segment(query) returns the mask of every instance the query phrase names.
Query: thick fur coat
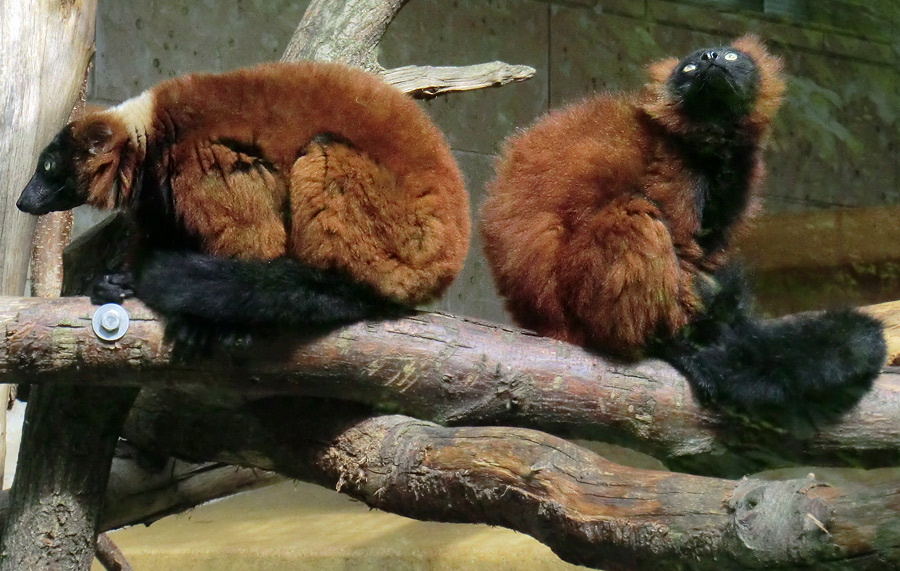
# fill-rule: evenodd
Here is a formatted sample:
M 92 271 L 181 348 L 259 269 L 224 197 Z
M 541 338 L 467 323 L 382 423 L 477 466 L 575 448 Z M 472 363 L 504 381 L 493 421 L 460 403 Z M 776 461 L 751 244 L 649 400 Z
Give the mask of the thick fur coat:
M 413 100 L 375 76 L 337 63 L 270 63 L 221 74 L 195 74 L 166 81 L 112 109 L 86 115 L 64 128 L 41 156 L 36 174 L 18 202 L 21 209 L 37 214 L 87 203 L 100 208 L 122 207 L 134 213 L 140 231 L 135 264 L 137 295 L 164 313 L 192 312 L 212 321 L 243 321 L 253 312 L 224 309 L 244 305 L 261 308 L 290 281 L 309 274 L 315 287 L 330 295 L 332 282 L 345 278 L 376 298 L 409 306 L 429 301 L 442 293 L 462 267 L 469 240 L 468 199 L 462 179 L 443 136 Z M 279 279 L 265 285 L 254 277 L 250 290 L 258 286 L 265 300 L 223 300 L 206 311 L 193 308 L 182 297 L 201 302 L 214 282 L 267 271 L 264 262 L 285 259 L 300 263 L 300 270 L 282 262 L 271 267 Z M 240 282 L 231 284 L 236 294 L 241 288 Z
M 508 139 L 502 150 L 480 217 L 485 251 L 498 288 L 516 322 L 540 333 L 625 359 L 661 354 L 687 373 L 699 397 L 748 407 L 786 402 L 795 397 L 848 384 L 868 387 L 885 354 L 878 323 L 859 314 L 835 317 L 841 324 L 823 330 L 846 333 L 847 351 L 837 353 L 803 343 L 803 335 L 817 325 L 775 329 L 758 326 L 746 314 L 742 279 L 724 265 L 729 260 L 733 238 L 759 210 L 759 194 L 764 176 L 763 151 L 785 87 L 779 59 L 769 54 L 755 37 L 746 36 L 727 46 L 699 50 L 680 61 L 668 58 L 649 66 L 650 80 L 639 93 L 599 95 L 547 115 L 530 128 Z M 816 370 L 801 373 L 791 354 L 742 349 L 763 339 L 766 348 L 793 344 L 797 352 L 811 350 L 802 361 L 808 365 L 813 354 L 821 357 L 829 379 L 819 379 Z M 728 316 L 712 315 L 709 308 L 728 307 Z M 752 362 L 727 362 L 736 355 L 750 355 Z M 692 337 L 696 325 L 703 329 L 703 339 Z M 715 364 L 709 365 L 710 347 L 716 348 Z M 733 377 L 743 366 L 744 376 Z
M 506 143 L 481 213 L 485 252 L 511 314 L 523 325 L 550 336 L 622 356 L 637 357 L 656 335 L 671 335 L 687 324 L 700 308 L 695 284 L 702 273 L 716 270 L 727 257 L 733 233 L 757 209 L 758 193 L 763 174 L 762 149 L 784 88 L 780 61 L 766 53 L 754 38 L 742 38 L 733 46 L 751 56 L 759 70 L 759 88 L 752 110 L 727 129 L 685 118 L 666 83 L 678 62 L 673 57 L 650 66 L 651 81 L 641 93 L 597 96 L 551 114 Z M 707 194 L 726 193 L 737 202 L 729 224 L 722 224 L 704 236 L 697 202 L 701 186 Z

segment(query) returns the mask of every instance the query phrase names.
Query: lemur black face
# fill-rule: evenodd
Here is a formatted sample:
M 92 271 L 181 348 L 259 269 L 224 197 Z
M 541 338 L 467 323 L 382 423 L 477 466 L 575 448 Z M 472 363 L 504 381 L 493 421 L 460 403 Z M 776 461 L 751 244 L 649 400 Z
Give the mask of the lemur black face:
M 759 75 L 755 64 L 746 54 L 729 47 L 699 49 L 680 61 L 668 79 L 669 89 L 686 114 L 696 119 L 716 121 L 725 118 L 737 118 L 749 113 L 758 91 Z
M 40 155 L 35 173 L 18 199 L 17 206 L 23 212 L 40 215 L 55 211 L 67 210 L 84 203 L 85 198 L 79 191 L 72 159 L 72 147 L 69 141 L 68 127 L 56 136 Z

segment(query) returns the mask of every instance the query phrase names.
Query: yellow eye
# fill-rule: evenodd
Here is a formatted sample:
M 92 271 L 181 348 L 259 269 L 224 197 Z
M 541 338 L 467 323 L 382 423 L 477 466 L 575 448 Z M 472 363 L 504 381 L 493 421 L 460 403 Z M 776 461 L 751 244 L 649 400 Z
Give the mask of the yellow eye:
M 738 57 L 738 55 L 734 52 L 728 52 L 724 55 L 724 59 L 727 61 L 735 61 Z
M 688 64 L 683 68 L 683 72 L 688 73 L 692 72 L 692 71 L 696 70 L 696 65 L 692 64 Z
M 43 171 L 48 172 L 52 170 L 54 166 L 54 162 L 50 159 L 46 159 L 43 164 Z

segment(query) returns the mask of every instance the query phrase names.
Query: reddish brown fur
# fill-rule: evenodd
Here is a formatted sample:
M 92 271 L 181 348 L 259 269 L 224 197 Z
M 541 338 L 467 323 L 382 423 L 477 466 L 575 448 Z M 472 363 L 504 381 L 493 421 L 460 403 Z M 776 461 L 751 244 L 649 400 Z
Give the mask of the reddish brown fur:
M 481 211 L 485 251 L 500 291 L 517 322 L 540 333 L 621 356 L 636 357 L 655 334 L 672 334 L 690 321 L 699 308 L 695 282 L 728 258 L 727 248 L 705 253 L 695 239 L 700 224 L 694 204 L 694 173 L 683 161 L 678 144 L 716 144 L 679 113 L 663 85 L 677 62 L 673 58 L 650 66 L 652 80 L 641 94 L 615 96 L 601 95 L 548 115 L 529 130 L 508 140 L 498 161 L 496 178 L 489 184 L 490 195 Z M 736 137 L 756 148 L 755 165 L 746 181 L 751 197 L 745 218 L 754 212 L 763 171 L 759 155 L 783 90 L 779 61 L 766 53 L 757 40 L 745 36 L 732 45 L 753 57 L 761 77 L 757 104 L 740 125 Z
M 146 146 L 131 144 L 134 119 L 118 108 L 84 118 L 74 126 L 75 132 L 106 124 L 113 134 L 104 148 L 83 159 L 83 169 L 92 179 L 88 203 L 107 208 L 119 203 L 134 207 L 144 198 L 134 185 L 136 169 L 170 185 L 175 216 L 190 234 L 200 239 L 203 252 L 217 255 L 269 259 L 285 254 L 318 268 L 338 268 L 396 301 L 415 305 L 438 295 L 461 269 L 469 239 L 468 201 L 459 171 L 440 132 L 413 101 L 375 76 L 340 64 L 307 63 L 268 64 L 218 75 L 198 74 L 163 82 L 148 91 L 153 106 L 145 133 L 137 120 L 137 141 L 146 136 Z M 329 132 L 350 145 L 311 143 L 314 136 Z M 109 191 L 111 179 L 118 171 L 122 196 Z

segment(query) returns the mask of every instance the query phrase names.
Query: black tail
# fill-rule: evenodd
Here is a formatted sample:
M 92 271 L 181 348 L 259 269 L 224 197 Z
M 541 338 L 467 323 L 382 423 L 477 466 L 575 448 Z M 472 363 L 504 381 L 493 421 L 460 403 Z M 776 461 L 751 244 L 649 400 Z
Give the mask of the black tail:
M 882 324 L 876 319 L 852 310 L 842 310 L 798 315 L 763 322 L 752 317 L 745 279 L 737 267 L 728 267 L 716 276 L 716 286 L 705 290 L 706 313 L 671 340 L 660 347 L 659 355 L 681 371 L 690 382 L 696 397 L 707 405 L 718 405 L 778 424 L 812 423 L 814 427 L 835 419 L 852 408 L 871 386 L 883 365 L 886 353 Z
M 343 324 L 365 319 L 399 314 L 402 308 L 377 294 L 372 288 L 354 282 L 341 274 L 310 268 L 290 259 L 281 258 L 270 261 L 229 259 L 196 253 L 159 251 L 152 254 L 142 266 L 135 287 L 136 296 L 151 308 L 164 316 L 168 322 L 167 335 L 175 340 L 204 347 L 212 337 L 231 342 L 225 344 L 245 344 L 247 329 L 258 326 L 296 326 L 313 329 Z

